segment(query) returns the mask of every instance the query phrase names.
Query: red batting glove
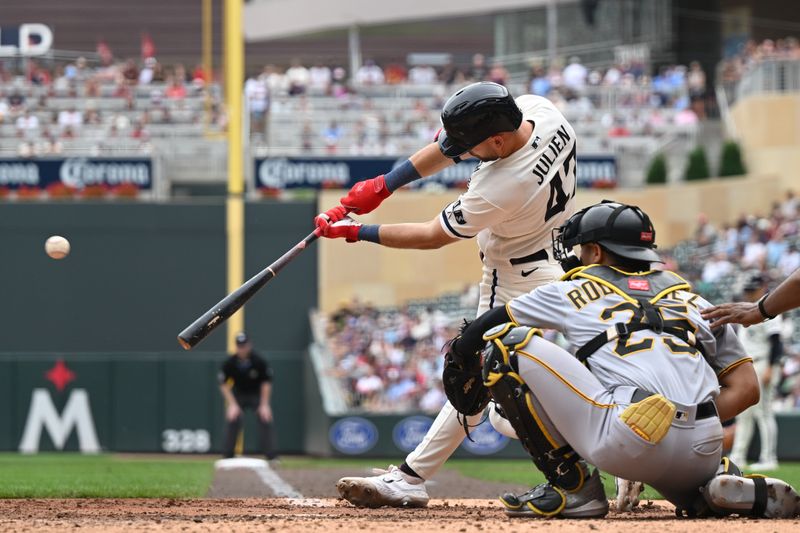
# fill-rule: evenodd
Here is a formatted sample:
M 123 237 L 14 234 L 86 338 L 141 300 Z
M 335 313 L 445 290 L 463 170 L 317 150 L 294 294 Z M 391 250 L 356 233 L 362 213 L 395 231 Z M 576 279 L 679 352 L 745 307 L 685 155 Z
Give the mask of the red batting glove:
M 322 230 L 329 225 L 342 220 L 347 215 L 348 211 L 344 206 L 337 206 L 315 216 L 314 222 L 320 235 Z
M 362 181 L 355 184 L 346 195 L 340 199 L 341 205 L 353 212 L 359 215 L 369 213 L 378 207 L 384 199 L 388 198 L 391 194 L 386 185 L 384 174 L 374 178 Z
M 318 226 L 317 230 L 321 236 L 328 238 L 344 238 L 350 243 L 359 241 L 359 237 L 358 234 L 362 224 L 346 216 L 345 218 L 335 223 L 327 224 L 323 227 Z

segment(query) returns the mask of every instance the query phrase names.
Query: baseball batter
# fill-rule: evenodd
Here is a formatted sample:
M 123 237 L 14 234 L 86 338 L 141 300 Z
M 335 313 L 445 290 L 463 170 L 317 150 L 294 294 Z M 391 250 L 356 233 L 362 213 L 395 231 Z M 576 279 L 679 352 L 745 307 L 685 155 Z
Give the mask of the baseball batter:
M 548 99 L 531 95 L 513 98 L 504 86 L 482 81 L 459 90 L 445 103 L 442 113 L 443 129 L 436 140 L 387 174 L 356 184 L 336 207 L 317 217 L 316 222 L 323 236 L 330 238 L 345 238 L 350 242 L 364 240 L 395 248 L 430 249 L 476 236 L 483 265 L 478 315 L 540 285 L 556 280 L 564 272 L 549 254 L 551 232 L 573 214 L 576 183 L 576 135 L 570 124 Z M 424 439 L 399 468 L 393 467 L 379 476 L 342 478 L 336 485 L 342 497 L 359 506 L 424 506 L 429 501 L 424 481 L 434 475 L 464 439 L 464 431 L 452 406 L 448 402 L 436 418 Z M 468 154 L 480 161 L 471 178 L 468 190 L 428 223 L 362 225 L 344 216 L 348 212 L 363 214 L 373 210 L 396 189 L 419 178 L 434 174 Z M 468 419 L 469 424 L 477 424 L 479 415 Z
M 689 284 L 673 272 L 649 270 L 651 263 L 660 261 L 655 251 L 655 231 L 648 216 L 637 207 L 606 202 L 579 211 L 553 235 L 553 250 L 557 260 L 579 243 L 581 266 L 567 273 L 560 282 L 546 284 L 480 316 L 452 343 L 448 356 L 460 362 L 483 358 L 482 381 L 505 414 L 547 482 L 520 496 L 506 495 L 501 498 L 510 516 L 535 516 L 595 517 L 605 515 L 608 506 L 597 471 L 590 472 L 586 461 L 615 476 L 645 481 L 675 504 L 680 514 L 694 516 L 737 514 L 784 518 L 800 512 L 798 493 L 780 480 L 769 478 L 744 478 L 727 459 L 721 462 L 722 434 L 720 419 L 731 418 L 759 400 L 758 382 L 751 362 L 730 325 L 712 330 L 699 313 L 711 304 L 691 292 Z M 538 327 L 561 330 L 574 350 L 574 356 L 536 334 Z M 463 386 L 447 388 L 448 396 L 457 406 Z

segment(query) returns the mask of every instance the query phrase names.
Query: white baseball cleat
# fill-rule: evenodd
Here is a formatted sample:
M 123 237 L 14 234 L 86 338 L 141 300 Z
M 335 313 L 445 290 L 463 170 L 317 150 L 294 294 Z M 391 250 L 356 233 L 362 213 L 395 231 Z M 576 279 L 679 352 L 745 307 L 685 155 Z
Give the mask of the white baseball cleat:
M 407 475 L 394 465 L 390 465 L 389 470 L 376 469 L 372 470 L 379 475 L 368 477 L 346 477 L 339 480 L 336 485 L 338 491 L 341 497 L 357 507 L 377 508 L 382 506 L 399 507 L 425 507 L 430 500 L 423 480 Z
M 777 461 L 766 461 L 764 462 L 759 462 L 750 464 L 747 470 L 756 471 L 768 471 L 777 470 L 779 465 Z
M 730 475 L 717 475 L 702 490 L 704 499 L 715 512 L 722 515 L 733 514 L 769 518 L 788 518 L 800 514 L 800 496 L 790 485 L 778 479 L 758 476 L 750 477 L 741 477 Z
M 615 478 L 616 494 L 616 513 L 631 512 L 633 508 L 638 506 L 640 493 L 644 491 L 644 486 L 643 482 L 626 480 L 621 478 Z

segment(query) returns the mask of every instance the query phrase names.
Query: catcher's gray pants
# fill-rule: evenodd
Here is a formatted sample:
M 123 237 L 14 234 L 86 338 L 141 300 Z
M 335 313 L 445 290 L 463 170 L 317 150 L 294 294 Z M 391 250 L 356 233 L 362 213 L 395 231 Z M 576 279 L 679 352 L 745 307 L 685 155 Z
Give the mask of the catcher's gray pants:
M 517 350 L 519 373 L 532 392 L 534 407 L 546 430 L 559 446 L 568 444 L 589 463 L 617 477 L 642 481 L 652 486 L 678 507 L 690 508 L 693 501 L 700 496 L 698 489 L 714 476 L 721 459 L 723 433 L 719 418 L 715 416 L 695 421 L 696 406 L 675 405 L 681 413 L 680 419 L 670 414 L 661 418 L 667 433 L 655 444 L 635 432 L 620 416 L 630 404 L 635 387 L 619 386 L 609 391 L 593 374 L 573 356 L 561 348 L 535 335 L 525 347 Z
M 477 317 L 491 308 L 503 305 L 515 297 L 529 292 L 537 287 L 559 279 L 563 272 L 557 263 L 540 261 L 521 265 L 511 265 L 501 268 L 494 268 L 484 265 L 480 289 L 480 300 Z M 430 479 L 456 450 L 465 437 L 464 429 L 457 419 L 458 414 L 448 401 L 438 414 L 423 440 L 406 458 L 406 462 L 422 479 Z M 511 426 L 501 418 L 495 426 L 503 424 L 498 430 L 507 435 L 514 435 Z M 469 424 L 474 426 L 480 422 L 482 415 L 468 417 Z M 537 269 L 526 277 L 521 275 L 522 269 Z

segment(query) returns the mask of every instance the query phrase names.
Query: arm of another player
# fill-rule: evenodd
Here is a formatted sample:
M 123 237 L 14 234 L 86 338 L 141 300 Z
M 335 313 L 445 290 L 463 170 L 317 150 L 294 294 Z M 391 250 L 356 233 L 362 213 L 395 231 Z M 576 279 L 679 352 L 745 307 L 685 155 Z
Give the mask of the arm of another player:
M 716 327 L 723 324 L 736 323 L 746 326 L 756 324 L 789 310 L 800 306 L 800 268 L 794 272 L 775 289 L 760 300 L 761 309 L 758 302 L 754 303 L 735 302 L 722 304 L 708 308 L 702 311 L 703 318 L 707 320 L 713 320 L 712 327 Z
M 232 392 L 232 386 L 226 382 L 220 383 L 220 390 L 226 405 L 226 418 L 228 421 L 232 421 L 239 417 L 241 413 L 241 410 Z
M 719 376 L 720 392 L 715 402 L 721 420 L 726 421 L 736 416 L 749 407 L 758 403 L 760 396 L 760 390 L 759 381 L 751 361 L 748 360 L 734 367 L 729 371 Z
M 340 200 L 341 205 L 328 210 L 314 220 L 318 228 L 341 220 L 349 211 L 358 214 L 365 214 L 374 210 L 397 189 L 416 180 L 436 174 L 455 162 L 441 153 L 437 143 L 433 142 L 419 150 L 407 160 L 384 175 L 358 182 Z
M 258 410 L 259 417 L 265 422 L 271 422 L 273 418 L 270 401 L 271 397 L 272 387 L 271 382 L 265 381 L 261 383 L 260 394 L 260 400 Z

